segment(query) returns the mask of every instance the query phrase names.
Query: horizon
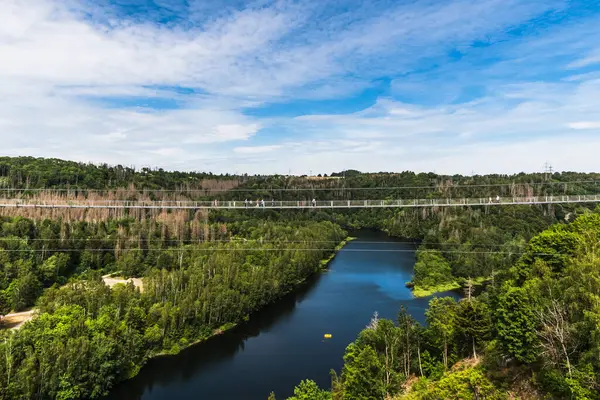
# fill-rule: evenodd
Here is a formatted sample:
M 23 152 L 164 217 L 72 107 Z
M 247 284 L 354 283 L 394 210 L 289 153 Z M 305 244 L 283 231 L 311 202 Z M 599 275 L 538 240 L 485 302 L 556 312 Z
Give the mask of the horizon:
M 368 173 L 409 171 L 445 175 L 543 173 L 546 161 L 566 172 L 594 172 L 600 136 L 600 5 L 589 1 L 531 0 L 378 1 L 348 0 L 321 2 L 314 0 L 221 0 L 210 2 L 195 0 L 34 0 L 27 2 L 7 0 L 0 15 L 0 133 L 5 155 L 55 158 L 86 162 L 227 174 L 313 176 L 352 169 Z
M 434 174 L 441 177 L 450 177 L 458 175 L 464 177 L 479 177 L 495 175 L 504 176 L 528 175 L 578 174 L 593 174 L 599 172 L 594 170 L 587 171 L 567 170 L 555 170 L 551 164 L 546 164 L 542 167 L 546 170 L 530 171 L 520 171 L 512 173 L 503 173 L 493 172 L 484 174 L 480 174 L 473 171 L 469 174 L 453 173 L 442 173 L 434 171 L 418 171 L 414 170 L 392 171 L 364 171 L 353 169 L 349 169 L 327 172 L 314 172 L 311 174 L 278 173 L 266 174 L 252 173 L 215 172 L 208 170 L 182 169 L 173 169 L 150 165 L 141 165 L 141 166 L 121 164 L 113 164 L 104 162 L 84 161 L 80 161 L 58 158 L 24 156 L 11 157 L 14 158 L 32 158 L 40 160 L 57 160 L 63 162 L 71 162 L 98 167 L 105 166 L 109 168 L 119 167 L 126 168 L 130 168 L 139 173 L 146 168 L 152 171 L 163 170 L 169 173 L 176 172 L 204 174 L 237 176 L 241 177 L 246 176 L 273 176 L 296 177 L 333 177 L 342 178 L 338 175 L 348 172 L 354 172 L 360 174 L 394 174 L 413 173 L 417 175 L 422 174 Z M 7 157 L 0 155 L 0 162 L 2 157 Z

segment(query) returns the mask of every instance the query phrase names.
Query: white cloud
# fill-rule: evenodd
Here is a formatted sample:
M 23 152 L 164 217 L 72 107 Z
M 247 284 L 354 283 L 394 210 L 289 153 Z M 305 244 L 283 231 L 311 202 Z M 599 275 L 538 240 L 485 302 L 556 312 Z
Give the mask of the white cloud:
M 259 154 L 268 153 L 281 148 L 283 146 L 279 145 L 267 145 L 265 146 L 254 146 L 236 147 L 233 149 L 234 153 L 245 154 Z
M 340 86 L 333 84 L 330 78 L 358 71 L 363 75 L 371 75 L 392 67 L 397 71 L 457 41 L 477 39 L 528 18 L 555 5 L 557 1 L 524 3 L 516 0 L 483 2 L 472 0 L 457 0 L 442 6 L 423 3 L 400 5 L 384 10 L 371 17 L 362 17 L 349 11 L 338 18 L 352 24 L 333 24 L 329 18 L 313 26 L 311 19 L 312 6 L 280 2 L 270 7 L 248 8 L 209 22 L 199 28 L 186 30 L 150 24 L 116 23 L 110 28 L 92 24 L 64 7 L 64 2 L 37 0 L 25 3 L 19 0 L 5 0 L 3 6 L 6 11 L 0 14 L 0 51 L 4 59 L 0 66 L 0 76 L 56 84 L 105 86 L 109 85 L 178 84 L 200 87 L 214 93 L 263 97 L 283 95 L 286 89 L 317 82 L 316 92 L 335 95 L 340 92 Z M 393 56 L 393 64 L 381 63 L 373 69 L 372 57 Z
M 406 169 L 424 171 L 434 170 L 447 173 L 469 173 L 474 169 L 478 172 L 513 173 L 523 171 L 539 171 L 545 161 L 550 160 L 558 169 L 591 171 L 596 167 L 596 154 L 600 146 L 600 121 L 586 121 L 586 117 L 595 116 L 600 108 L 600 80 L 576 81 L 568 85 L 536 83 L 501 85 L 491 95 L 476 102 L 431 107 L 408 105 L 387 99 L 378 101 L 373 107 L 353 114 L 341 115 L 320 115 L 297 117 L 292 124 L 296 131 L 327 139 L 318 143 L 299 144 L 294 158 L 280 156 L 282 163 L 304 171 L 303 165 L 324 166 L 319 172 L 337 171 L 347 167 L 371 171 Z M 247 166 L 255 172 L 264 172 L 262 166 Z M 586 130 L 575 136 L 570 129 Z M 506 103 L 506 99 L 517 100 L 514 104 Z
M 568 124 L 568 127 L 572 129 L 580 130 L 585 129 L 600 129 L 600 121 L 582 121 L 580 122 L 573 122 Z
M 127 138 L 127 134 L 125 132 L 121 131 L 117 131 L 102 135 L 95 135 L 92 137 L 98 139 L 96 140 L 112 142 L 117 141 L 124 140 Z
M 422 139 L 424 135 L 442 135 L 453 139 L 458 135 L 469 132 L 471 136 L 483 141 L 493 137 L 511 138 L 509 140 L 522 140 L 528 135 L 544 135 L 549 136 L 566 133 L 563 121 L 582 119 L 593 114 L 600 108 L 600 98 L 596 95 L 600 89 L 600 80 L 580 82 L 570 86 L 538 84 L 512 85 L 505 91 L 498 90 L 495 95 L 474 103 L 459 104 L 433 108 L 412 106 L 409 112 L 397 112 L 405 109 L 405 105 L 389 101 L 379 102 L 370 109 L 353 115 L 320 116 L 316 119 L 299 117 L 300 121 L 318 121 L 316 125 L 326 125 L 325 129 L 329 129 L 343 134 L 348 131 L 351 135 L 359 126 L 364 131 L 376 133 L 378 137 L 402 138 L 412 136 Z M 580 122 L 567 125 L 574 129 L 591 129 L 599 127 L 596 122 Z M 518 102 L 513 105 L 507 105 L 503 99 L 518 98 Z M 380 118 L 372 118 L 371 114 L 376 115 Z
M 600 147 L 600 138 L 585 136 L 566 136 L 547 139 L 526 140 L 515 143 L 508 142 L 463 144 L 452 146 L 434 146 L 435 141 L 407 144 L 401 142 L 370 148 L 366 141 L 362 150 L 358 146 L 353 150 L 335 147 L 333 143 L 323 143 L 317 148 L 312 144 L 304 144 L 293 152 L 288 149 L 282 151 L 287 157 L 283 158 L 281 154 L 270 154 L 271 158 L 278 160 L 277 164 L 265 165 L 265 160 L 259 158 L 247 160 L 241 159 L 234 161 L 237 169 L 254 173 L 287 173 L 289 169 L 294 174 L 327 173 L 354 168 L 372 172 L 409 170 L 419 172 L 457 173 L 470 175 L 474 169 L 478 174 L 495 173 L 517 173 L 523 171 L 542 171 L 545 161 L 551 161 L 556 170 L 572 170 L 588 172 L 597 171 L 597 151 Z M 357 165 L 357 160 L 367 160 Z
M 600 54 L 594 54 L 577 60 L 567 65 L 568 70 L 569 69 L 574 69 L 581 68 L 595 64 L 599 64 L 600 62 Z
M 258 124 L 244 125 L 231 124 L 229 125 L 218 125 L 216 128 L 216 132 L 219 137 L 223 137 L 227 138 L 231 140 L 247 139 L 258 131 L 260 127 Z
M 195 169 L 206 167 L 229 173 L 234 168 L 256 172 L 319 169 L 323 172 L 345 168 L 399 170 L 431 165 L 431 169 L 487 162 L 477 153 L 493 155 L 496 147 L 510 151 L 505 168 L 529 168 L 540 160 L 530 154 L 532 162 L 516 159 L 520 147 L 545 135 L 548 143 L 559 143 L 576 128 L 592 135 L 600 128 L 594 118 L 600 108 L 598 75 L 588 71 L 544 83 L 542 76 L 553 68 L 568 75 L 570 68 L 594 67 L 599 49 L 598 18 L 590 17 L 585 24 L 541 32 L 537 37 L 507 40 L 507 30 L 543 13 L 564 7 L 563 1 L 455 0 L 448 2 L 369 2 L 329 15 L 334 5 L 328 2 L 260 2 L 255 6 L 219 9 L 200 0 L 168 12 L 185 12 L 190 26 L 161 25 L 148 21 L 126 20 L 108 9 L 98 8 L 93 1 L 3 0 L 0 15 L 0 137 L 5 153 Z M 343 99 L 371 86 L 372 80 L 385 76 L 394 76 L 390 95 L 403 97 L 404 101 L 380 97 L 373 106 L 351 114 L 287 117 L 254 117 L 244 113 L 244 108 L 258 108 L 268 102 L 285 102 L 300 99 Z M 449 61 L 438 69 L 421 68 L 454 49 L 459 49 L 467 61 Z M 478 99 L 460 100 L 473 84 L 483 87 Z M 142 98 L 169 105 L 164 109 L 134 106 Z M 422 93 L 434 93 L 421 104 L 406 99 Z M 496 60 L 485 65 L 470 64 L 469 56 Z M 475 39 L 499 43 L 481 48 L 469 47 Z M 83 17 L 83 13 L 107 20 L 108 25 Z M 562 147 L 572 149 L 580 145 L 586 155 L 589 144 L 581 143 Z M 579 156 L 567 165 L 584 165 Z M 197 88 L 192 95 L 176 87 Z
M 256 124 L 248 124 L 244 125 L 238 124 L 228 124 L 224 125 L 216 125 L 208 135 L 203 133 L 197 135 L 193 134 L 187 135 L 184 140 L 184 143 L 198 144 L 199 143 L 211 143 L 233 141 L 242 140 L 246 140 L 255 134 L 260 129 L 260 125 Z

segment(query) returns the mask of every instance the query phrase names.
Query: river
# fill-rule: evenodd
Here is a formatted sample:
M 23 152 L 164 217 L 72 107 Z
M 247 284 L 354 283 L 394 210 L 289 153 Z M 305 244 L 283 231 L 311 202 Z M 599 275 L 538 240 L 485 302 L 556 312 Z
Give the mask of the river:
M 266 400 L 270 392 L 274 390 L 278 399 L 284 399 L 293 394 L 293 387 L 303 379 L 312 379 L 325 389 L 330 387 L 329 370 L 334 367 L 339 373 L 345 348 L 367 324 L 376 310 L 381 318 L 395 319 L 400 305 L 404 304 L 415 318 L 422 322 L 429 298 L 415 299 L 404 283 L 410 280 L 415 259 L 414 246 L 389 237 L 381 232 L 360 231 L 354 234 L 358 240 L 349 243 L 336 255 L 327 272 L 313 278 L 292 294 L 252 316 L 250 321 L 231 331 L 185 350 L 178 355 L 150 360 L 135 378 L 119 384 L 106 400 L 172 400 L 176 399 L 191 400 Z M 331 339 L 322 339 L 325 333 L 333 334 Z M 454 293 L 445 293 L 454 297 L 459 297 Z

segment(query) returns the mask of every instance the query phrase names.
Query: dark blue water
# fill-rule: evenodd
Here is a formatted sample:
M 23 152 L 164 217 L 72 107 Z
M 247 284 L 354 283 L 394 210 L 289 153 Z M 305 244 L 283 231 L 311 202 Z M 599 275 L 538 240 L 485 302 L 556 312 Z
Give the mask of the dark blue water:
M 109 397 L 110 400 L 140 399 L 149 400 L 199 399 L 216 400 L 265 400 L 273 390 L 279 400 L 293 395 L 293 387 L 303 379 L 312 379 L 326 389 L 330 386 L 329 369 L 341 370 L 344 349 L 368 323 L 375 310 L 383 318 L 395 319 L 400 306 L 404 304 L 417 320 L 423 321 L 429 298 L 415 299 L 405 285 L 411 278 L 414 261 L 414 246 L 392 239 L 381 233 L 362 231 L 354 235 L 359 238 L 342 249 L 331 263 L 329 271 L 313 279 L 297 291 L 253 316 L 249 322 L 229 332 L 186 350 L 176 356 L 151 360 L 135 378 L 119 385 Z M 332 333 L 332 339 L 323 340 L 324 333 Z M 382 252 L 376 250 L 408 250 L 397 252 Z M 454 292 L 443 295 L 457 296 Z

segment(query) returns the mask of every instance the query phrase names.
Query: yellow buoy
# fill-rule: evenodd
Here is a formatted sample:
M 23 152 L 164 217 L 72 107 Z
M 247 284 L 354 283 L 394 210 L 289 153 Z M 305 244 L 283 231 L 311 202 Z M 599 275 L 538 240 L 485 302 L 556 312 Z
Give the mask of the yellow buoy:
M 325 334 L 324 333 L 324 338 L 328 339 L 331 338 L 332 338 L 332 334 L 327 334 L 329 333 Z

